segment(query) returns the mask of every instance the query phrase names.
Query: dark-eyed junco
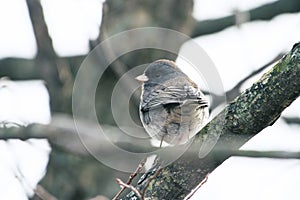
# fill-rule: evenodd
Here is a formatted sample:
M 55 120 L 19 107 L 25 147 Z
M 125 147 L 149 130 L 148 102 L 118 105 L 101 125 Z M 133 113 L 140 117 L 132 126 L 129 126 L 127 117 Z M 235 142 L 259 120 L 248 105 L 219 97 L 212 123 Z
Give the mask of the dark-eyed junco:
M 153 138 L 160 140 L 160 146 L 163 141 L 172 145 L 184 144 L 196 134 L 202 127 L 208 117 L 208 103 L 203 94 L 195 83 L 185 74 L 181 71 L 173 61 L 165 60 L 157 60 L 148 66 L 143 74 L 135 78 L 143 83 L 140 105 L 140 117 L 143 125 L 148 134 Z

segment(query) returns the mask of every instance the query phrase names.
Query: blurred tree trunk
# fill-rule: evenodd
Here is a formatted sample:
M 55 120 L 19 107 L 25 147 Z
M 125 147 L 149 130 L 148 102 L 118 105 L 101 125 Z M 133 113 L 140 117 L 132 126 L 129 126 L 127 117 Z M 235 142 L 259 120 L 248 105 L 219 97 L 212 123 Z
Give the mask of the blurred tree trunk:
M 39 0 L 26 0 L 31 21 L 33 29 L 35 36 L 37 47 L 37 54 L 35 60 L 33 64 L 39 75 L 42 79 L 46 81 L 46 84 L 49 90 L 51 102 L 51 108 L 59 108 L 62 100 L 60 97 L 62 97 L 61 92 L 61 87 L 62 87 L 57 67 L 58 58 L 54 50 L 51 37 L 50 37 L 43 13 L 43 9 Z
M 136 0 L 127 1 L 111 0 L 106 0 L 103 6 L 103 13 L 99 36 L 96 40 L 90 42 L 91 48 L 93 48 L 102 41 L 118 33 L 136 28 L 151 27 L 156 27 L 167 28 L 181 32 L 189 35 L 194 25 L 194 20 L 192 16 L 193 6 L 193 0 L 179 0 L 175 1 L 171 0 L 160 1 L 146 0 L 142 1 Z M 117 81 L 129 70 L 142 64 L 149 63 L 162 58 L 173 60 L 175 60 L 177 56 L 172 52 L 156 49 L 138 49 L 130 52 L 118 58 L 110 65 L 100 80 L 97 94 L 101 94 L 96 96 L 96 106 L 98 113 L 101 113 L 101 117 L 99 116 L 100 123 L 103 123 L 115 125 L 111 111 L 111 108 L 106 105 L 110 105 L 112 91 Z M 138 113 L 138 102 L 139 94 L 135 93 L 130 103 L 132 117 L 138 125 L 140 123 Z M 99 51 L 100 51 L 110 57 L 114 56 L 114 53 L 109 46 Z M 126 80 L 125 84 L 122 84 L 125 90 L 132 87 L 132 82 L 137 80 Z M 184 41 L 181 43 L 174 41 L 175 46 L 174 51 L 179 53 L 179 50 Z M 167 46 L 169 41 L 166 41 L 165 38 L 152 38 Z M 128 38 L 127 44 L 133 43 L 137 38 Z M 120 94 L 120 102 L 122 102 L 122 94 Z

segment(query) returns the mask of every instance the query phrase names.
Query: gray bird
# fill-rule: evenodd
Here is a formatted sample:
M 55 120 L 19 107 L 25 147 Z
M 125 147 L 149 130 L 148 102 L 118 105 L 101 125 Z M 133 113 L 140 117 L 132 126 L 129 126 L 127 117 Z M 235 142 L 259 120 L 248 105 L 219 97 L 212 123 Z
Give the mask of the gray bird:
M 173 61 L 165 60 L 158 60 L 150 64 L 149 64 L 142 75 L 136 77 L 137 80 L 143 82 L 140 104 L 140 115 L 141 121 L 147 133 L 152 137 L 160 141 L 160 147 L 163 141 L 172 145 L 177 145 L 184 144 L 196 134 L 201 129 L 208 118 L 208 103 L 203 94 L 195 83 L 185 74 L 181 71 Z

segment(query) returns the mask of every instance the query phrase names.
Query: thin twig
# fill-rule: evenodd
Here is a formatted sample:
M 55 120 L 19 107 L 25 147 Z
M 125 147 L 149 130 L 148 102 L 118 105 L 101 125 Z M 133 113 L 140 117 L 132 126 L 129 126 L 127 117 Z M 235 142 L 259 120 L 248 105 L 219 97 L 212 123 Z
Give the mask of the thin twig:
M 203 179 L 197 187 L 193 190 L 192 191 L 184 200 L 187 200 L 191 198 L 196 192 L 199 188 L 200 188 L 207 182 L 209 174 L 207 174 L 205 178 L 206 179 Z
M 261 67 L 251 73 L 238 82 L 233 88 L 227 91 L 226 92 L 225 94 L 226 98 L 224 98 L 224 95 L 220 95 L 212 92 L 213 91 L 207 91 L 203 90 L 202 92 L 206 95 L 210 95 L 213 100 L 210 106 L 210 110 L 211 108 L 212 110 L 221 104 L 224 103 L 225 100 L 230 101 L 232 100 L 239 95 L 240 95 L 240 89 L 243 84 L 249 79 L 258 74 L 264 70 L 272 64 L 280 59 L 284 54 L 282 53 L 280 53 L 270 61 Z
M 247 80 L 263 71 L 265 69 L 272 64 L 280 59 L 284 54 L 282 53 L 280 53 L 270 61 L 258 69 L 254 71 L 247 76 L 245 77 L 236 84 L 233 88 L 226 92 L 226 97 L 227 95 L 228 100 L 232 100 L 240 93 L 236 92 L 239 91 L 240 88 Z
M 130 185 L 135 177 L 136 177 L 138 173 L 140 173 L 142 169 L 145 164 L 147 159 L 146 158 L 142 160 L 139 164 L 136 170 L 130 175 L 128 181 L 127 179 L 126 185 Z M 126 187 L 122 187 L 121 189 L 116 195 L 113 199 L 113 200 L 117 200 L 125 189 L 126 189 Z M 120 180 L 119 178 L 117 181 L 119 184 L 118 180 Z
M 151 181 L 158 176 L 158 175 L 162 170 L 161 166 L 159 166 L 156 172 L 148 178 L 148 179 L 142 192 L 142 199 L 144 199 L 144 196 L 147 188 L 148 188 Z
M 141 176 L 137 183 L 139 185 L 143 185 L 146 180 L 147 182 L 147 180 L 151 175 L 155 173 L 157 168 L 161 165 L 163 164 L 158 160 L 160 160 L 158 156 L 156 154 L 153 162 L 152 165 L 152 167 L 150 169 Z
M 131 185 L 124 183 L 121 179 L 117 178 L 116 179 L 117 183 L 123 188 L 128 188 L 134 192 L 138 198 L 143 199 L 141 194 L 138 189 Z
M 220 156 L 220 157 L 225 156 L 234 156 L 245 157 L 260 158 L 264 158 L 283 159 L 300 159 L 300 152 L 296 152 L 280 151 L 264 151 L 246 150 L 217 150 L 214 152 L 216 159 Z

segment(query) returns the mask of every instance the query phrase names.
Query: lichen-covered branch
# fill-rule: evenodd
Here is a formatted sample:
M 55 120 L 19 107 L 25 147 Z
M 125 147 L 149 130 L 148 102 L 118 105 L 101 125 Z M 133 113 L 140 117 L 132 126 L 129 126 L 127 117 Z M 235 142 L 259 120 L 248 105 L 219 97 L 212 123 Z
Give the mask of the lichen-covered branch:
M 201 144 L 207 143 L 207 139 L 212 139 L 211 145 L 204 145 L 204 152 L 210 150 L 209 148 L 216 142 L 214 149 L 237 149 L 252 137 L 266 127 L 273 124 L 278 118 L 283 110 L 291 104 L 300 95 L 300 45 L 298 42 L 287 55 L 258 81 L 234 100 L 228 104 L 222 112 L 218 115 L 203 129 L 198 133 L 191 147 L 191 152 L 197 152 Z M 188 152 L 175 162 L 163 169 L 159 176 L 153 181 L 146 193 L 146 197 L 150 199 L 182 199 L 213 170 L 230 156 L 225 154 L 222 158 L 218 157 L 218 160 L 214 159 L 214 155 L 211 150 L 204 158 L 200 159 L 196 153 L 192 154 Z M 135 199 L 134 193 L 128 193 L 124 199 Z M 136 187 L 144 187 L 141 184 Z

